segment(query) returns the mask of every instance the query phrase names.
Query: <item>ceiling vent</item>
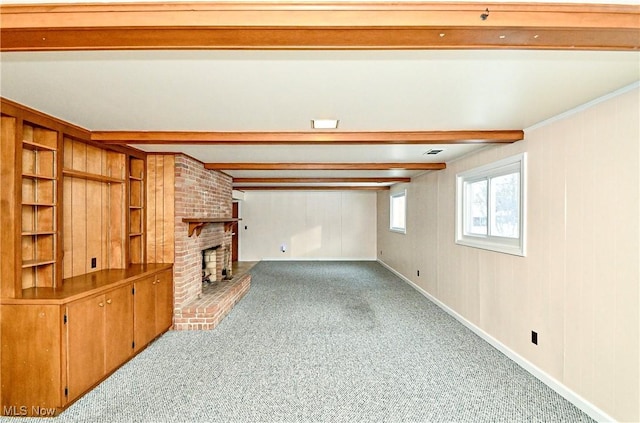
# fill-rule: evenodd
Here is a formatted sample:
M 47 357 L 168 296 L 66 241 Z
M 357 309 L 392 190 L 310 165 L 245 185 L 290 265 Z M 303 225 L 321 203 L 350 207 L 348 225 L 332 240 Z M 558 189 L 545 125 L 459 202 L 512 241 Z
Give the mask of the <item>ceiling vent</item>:
M 435 155 L 440 153 L 444 150 L 442 149 L 430 149 L 423 154 L 426 155 Z

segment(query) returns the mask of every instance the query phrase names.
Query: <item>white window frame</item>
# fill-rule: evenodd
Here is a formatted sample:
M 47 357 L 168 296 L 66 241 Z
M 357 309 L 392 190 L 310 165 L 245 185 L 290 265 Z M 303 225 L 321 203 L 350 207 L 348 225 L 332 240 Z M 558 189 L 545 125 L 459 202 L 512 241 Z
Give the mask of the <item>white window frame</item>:
M 461 245 L 520 256 L 526 256 L 526 213 L 527 209 L 526 198 L 526 173 L 526 152 L 500 160 L 496 162 L 460 173 L 456 175 L 456 221 L 455 242 Z M 518 238 L 509 238 L 489 235 L 491 230 L 487 229 L 487 235 L 470 234 L 465 232 L 465 212 L 466 208 L 465 197 L 465 188 L 467 184 L 486 179 L 489 187 L 491 178 L 510 174 L 518 171 L 520 175 L 519 234 Z M 492 219 L 490 207 L 488 207 L 487 224 L 489 226 Z M 487 203 L 491 205 L 491 199 L 487 198 Z M 490 188 L 488 188 L 488 196 L 490 196 Z
M 407 193 L 406 189 L 404 190 L 393 193 L 391 193 L 389 198 L 390 210 L 389 217 L 390 215 L 389 227 L 390 231 L 399 233 L 406 234 L 407 212 Z M 399 198 L 404 197 L 404 227 L 393 227 L 394 217 L 394 211 L 393 202 L 395 198 Z

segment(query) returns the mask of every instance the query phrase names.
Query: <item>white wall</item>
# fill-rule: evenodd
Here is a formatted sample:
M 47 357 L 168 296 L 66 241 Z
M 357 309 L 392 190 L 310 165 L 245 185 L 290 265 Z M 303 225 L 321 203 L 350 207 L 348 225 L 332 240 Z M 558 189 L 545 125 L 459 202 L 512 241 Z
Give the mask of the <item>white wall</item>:
M 395 189 L 407 189 L 408 218 L 406 235 L 390 232 L 388 228 L 389 193 L 378 193 L 378 258 L 479 329 L 585 400 L 586 408 L 621 421 L 640 421 L 640 270 L 639 266 L 640 212 L 640 88 L 635 87 L 526 131 L 525 141 L 506 146 L 489 148 L 450 164 L 446 170 L 429 173 Z M 514 256 L 457 245 L 454 241 L 455 174 L 524 151 L 528 153 L 528 257 Z M 529 341 L 532 329 L 540 334 L 537 347 Z
M 239 261 L 272 260 L 314 260 L 321 259 L 344 260 L 376 260 L 376 193 L 368 191 L 246 191 L 244 201 L 240 202 L 239 247 Z M 286 245 L 286 253 L 281 251 L 281 245 Z

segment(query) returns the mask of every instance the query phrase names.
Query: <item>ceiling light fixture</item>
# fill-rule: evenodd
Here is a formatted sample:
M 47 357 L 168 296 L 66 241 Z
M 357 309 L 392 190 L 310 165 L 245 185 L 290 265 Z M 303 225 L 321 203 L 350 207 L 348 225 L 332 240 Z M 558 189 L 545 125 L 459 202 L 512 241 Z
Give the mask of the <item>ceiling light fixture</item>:
M 311 122 L 311 127 L 314 129 L 337 129 L 339 120 L 335 119 L 312 119 Z

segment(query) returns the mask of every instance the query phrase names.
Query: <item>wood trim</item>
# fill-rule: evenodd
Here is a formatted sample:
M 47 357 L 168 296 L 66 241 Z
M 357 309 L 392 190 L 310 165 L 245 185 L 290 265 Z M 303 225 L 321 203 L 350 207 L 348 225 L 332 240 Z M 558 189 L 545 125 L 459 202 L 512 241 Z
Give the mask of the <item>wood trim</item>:
M 234 184 L 253 183 L 407 183 L 411 181 L 411 177 L 360 177 L 349 177 L 345 178 L 233 178 L 234 188 L 242 189 L 242 187 L 238 187 Z
M 254 190 L 273 191 L 281 191 L 300 190 L 311 191 L 315 190 L 326 191 L 348 191 L 357 190 L 374 191 L 389 190 L 391 186 L 332 186 L 304 185 L 306 186 L 299 185 L 297 186 L 249 186 L 236 188 L 237 190 L 244 191 Z
M 427 49 L 523 49 L 546 50 L 600 50 L 631 51 L 640 48 L 637 29 L 615 28 L 568 29 L 544 28 L 518 28 L 506 27 L 490 28 L 478 27 L 460 28 L 440 26 L 436 28 L 354 28 L 312 28 L 243 28 L 237 29 L 183 28 L 92 28 L 5 29 L 0 32 L 2 39 L 0 51 L 132 50 L 158 49 L 163 50 L 198 49 L 270 50 L 287 49 L 314 50 L 342 49 L 346 50 Z
M 100 13 L 115 12 L 144 13 L 164 11 L 170 13 L 181 12 L 208 12 L 227 13 L 227 19 L 235 12 L 326 12 L 388 12 L 392 11 L 411 12 L 462 12 L 488 8 L 493 11 L 508 12 L 550 12 L 563 13 L 590 12 L 625 13 L 630 9 L 628 5 L 618 4 L 542 3 L 533 1 L 526 3 L 496 1 L 481 3 L 459 1 L 441 2 L 417 1 L 355 1 L 351 2 L 337 1 L 317 1 L 283 0 L 277 1 L 218 2 L 214 1 L 168 2 L 96 3 L 57 3 L 41 4 L 37 3 L 9 4 L 2 6 L 3 13 L 79 13 Z
M 12 116 L 2 116 L 0 120 L 0 178 L 2 182 L 0 186 L 0 226 L 2 230 L 0 234 L 0 297 L 14 297 L 21 292 L 19 272 L 21 260 L 20 242 L 21 222 L 21 216 L 20 207 L 22 194 L 19 183 L 22 172 L 22 162 L 17 140 L 22 133 L 22 121 Z
M 55 239 L 56 257 L 54 286 L 59 288 L 62 284 L 64 269 L 64 196 L 64 179 L 60 172 L 64 167 L 64 156 L 65 132 L 59 131 L 57 135 L 58 136 L 56 160 L 56 170 L 55 175 L 56 179 L 54 183 L 56 186 L 56 201 L 57 207 L 55 215 L 57 220 L 56 224 L 57 232 Z
M 204 168 L 212 170 L 441 170 L 446 168 L 446 163 L 206 163 Z
M 179 132 L 163 131 L 155 132 L 133 131 L 100 131 L 92 132 L 91 136 L 92 140 L 107 144 L 235 144 L 255 145 L 290 144 L 419 144 L 467 144 L 490 143 L 512 143 L 523 139 L 525 133 L 521 130 L 467 130 L 463 131 L 397 131 L 375 132 Z
M 518 3 L 493 3 L 365 2 L 284 2 L 234 3 L 230 2 L 48 5 L 0 5 L 3 21 L 0 47 L 2 51 L 129 49 L 370 49 L 475 49 L 479 48 L 634 50 L 640 48 L 640 7 L 633 5 L 609 5 Z M 489 16 L 484 21 L 479 17 L 489 8 Z
M 39 111 L 10 100 L 0 97 L 0 109 L 2 113 L 10 116 L 17 117 L 25 121 L 57 131 L 74 138 L 84 141 L 88 141 L 92 138 L 89 130 L 72 124 Z
M 0 111 L 5 115 L 19 118 L 30 123 L 60 132 L 64 137 L 68 137 L 79 140 L 87 144 L 121 153 L 131 155 L 141 159 L 146 158 L 146 152 L 126 145 L 105 145 L 106 143 L 99 142 L 92 140 L 92 133 L 90 130 L 77 126 L 65 121 L 8 99 L 0 97 Z

